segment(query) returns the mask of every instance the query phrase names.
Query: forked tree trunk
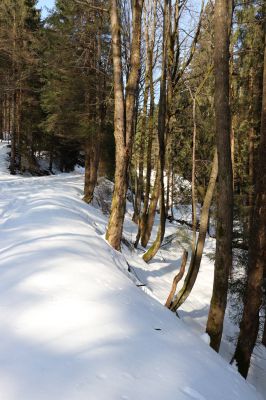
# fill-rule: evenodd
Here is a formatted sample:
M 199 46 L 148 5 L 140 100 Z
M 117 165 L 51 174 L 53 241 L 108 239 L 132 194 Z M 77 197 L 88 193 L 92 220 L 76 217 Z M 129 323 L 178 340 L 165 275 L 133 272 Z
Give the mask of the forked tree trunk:
M 128 79 L 125 91 L 125 99 L 124 96 L 124 90 L 122 72 L 121 43 L 121 31 L 118 0 L 111 0 L 110 11 L 112 41 L 113 61 L 114 89 L 114 132 L 116 147 L 116 162 L 115 181 L 111 209 L 111 213 L 106 234 L 106 239 L 115 250 L 120 250 L 126 203 L 126 196 L 128 185 L 128 172 L 131 155 L 133 135 L 133 129 L 134 109 L 140 62 L 140 47 L 141 19 L 143 4 L 143 0 L 132 0 L 132 10 L 133 14 L 132 23 L 133 28 L 130 61 L 131 68 Z
M 245 296 L 243 314 L 240 326 L 240 331 L 234 358 L 236 361 L 238 369 L 242 376 L 246 378 L 249 370 L 251 356 L 256 342 L 259 327 L 260 309 L 262 301 L 263 291 L 263 279 L 266 268 L 265 266 L 266 262 L 266 159 L 265 155 L 266 147 L 266 47 L 264 44 L 264 62 L 263 85 L 263 93 L 261 119 L 261 131 L 259 149 L 256 179 L 255 185 L 254 206 L 249 246 L 248 269 L 248 278 Z M 265 339 L 265 327 L 264 329 L 264 341 Z
M 154 101 L 153 68 L 154 66 L 153 57 L 155 36 L 156 26 L 157 4 L 157 0 L 154 0 L 153 7 L 153 20 L 152 29 L 150 37 L 148 37 L 148 32 L 146 29 L 146 34 L 147 56 L 149 59 L 148 63 L 149 67 L 149 74 L 148 72 L 149 79 L 150 107 L 148 121 L 148 136 L 146 156 L 146 176 L 143 207 L 139 221 L 138 231 L 134 246 L 137 247 L 141 237 L 141 242 L 142 246 L 146 247 L 149 240 L 152 228 L 148 228 L 147 224 L 153 225 L 154 218 L 156 210 L 158 199 L 157 192 L 153 192 L 157 196 L 152 196 L 151 205 L 155 203 L 155 207 L 150 211 L 149 204 L 150 199 L 151 183 L 152 161 L 151 162 L 152 154 L 153 135 L 154 125 L 154 110 L 155 106 Z M 153 218 L 149 218 L 152 214 Z
M 231 19 L 230 8 L 230 0 L 216 0 L 215 7 L 215 38 L 214 61 L 215 85 L 215 103 L 216 125 L 216 137 L 218 156 L 218 182 L 217 205 L 217 219 L 216 252 L 213 290 L 207 324 L 206 331 L 210 337 L 210 345 L 214 350 L 219 351 L 222 336 L 224 316 L 227 302 L 227 297 L 229 274 L 232 267 L 232 231 L 233 197 L 230 134 L 231 129 L 229 99 L 229 28 Z
M 218 164 L 217 151 L 215 151 L 209 183 L 206 192 L 201 212 L 199 233 L 195 250 L 195 254 L 192 253 L 190 264 L 184 283 L 182 289 L 178 293 L 171 307 L 171 311 L 176 311 L 184 302 L 187 298 L 191 292 L 196 281 L 200 267 L 208 226 L 210 208 L 213 197 L 218 171 Z
M 163 40 L 164 46 L 163 50 L 162 71 L 160 85 L 160 94 L 158 116 L 158 131 L 159 153 L 159 171 L 158 175 L 159 179 L 160 207 L 160 223 L 155 241 L 145 254 L 143 256 L 143 260 L 148 263 L 156 254 L 159 249 L 163 239 L 165 231 L 166 214 L 165 205 L 165 200 L 164 179 L 165 157 L 165 141 L 166 123 L 167 103 L 166 92 L 167 88 L 166 86 L 167 76 L 166 72 L 167 64 L 166 66 L 167 58 L 167 45 L 168 41 L 166 39 L 169 27 L 168 1 L 166 0 L 164 2 L 164 17 Z

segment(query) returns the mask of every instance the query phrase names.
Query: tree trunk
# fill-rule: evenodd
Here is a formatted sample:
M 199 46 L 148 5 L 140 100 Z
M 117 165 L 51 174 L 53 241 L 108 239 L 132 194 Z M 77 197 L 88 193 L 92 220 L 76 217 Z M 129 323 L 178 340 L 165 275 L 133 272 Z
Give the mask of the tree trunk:
M 184 274 L 187 260 L 188 255 L 188 251 L 184 251 L 181 263 L 181 265 L 179 273 L 175 276 L 172 285 L 171 290 L 167 299 L 165 306 L 166 307 L 169 309 L 171 308 L 172 301 L 175 294 L 176 288 L 178 283 L 182 278 Z
M 146 156 L 146 178 L 144 196 L 143 208 L 139 222 L 138 231 L 134 246 L 137 247 L 141 237 L 141 242 L 142 246 L 146 247 L 150 237 L 151 229 L 148 229 L 147 224 L 149 220 L 149 205 L 151 185 L 151 179 L 152 163 L 151 159 L 152 155 L 153 133 L 154 127 L 154 110 L 155 106 L 154 101 L 154 95 L 153 72 L 153 57 L 155 36 L 156 24 L 157 0 L 154 0 L 153 19 L 152 30 L 150 38 L 147 37 L 148 30 L 146 33 L 146 44 L 148 48 L 147 52 L 147 56 L 149 59 L 148 66 L 149 64 L 149 80 L 150 102 L 150 107 L 148 121 L 148 136 Z M 157 198 L 153 215 L 152 226 L 154 219 L 158 198 Z
M 218 352 L 222 336 L 224 316 L 227 302 L 228 280 L 232 265 L 232 228 L 233 198 L 232 175 L 230 136 L 231 127 L 230 118 L 229 93 L 229 27 L 231 19 L 230 12 L 230 0 L 216 0 L 215 7 L 215 38 L 214 61 L 215 85 L 215 103 L 216 125 L 216 137 L 218 156 L 218 183 L 217 206 L 217 221 L 216 252 L 213 291 L 208 318 L 206 331 L 210 337 L 210 346 Z
M 148 29 L 147 25 L 145 26 L 146 48 L 147 48 L 146 53 L 145 77 L 144 92 L 143 105 L 140 132 L 140 143 L 138 151 L 138 172 L 136 169 L 136 174 L 138 178 L 137 180 L 137 184 L 135 202 L 134 214 L 132 218 L 134 222 L 138 223 L 140 218 L 141 210 L 141 203 L 143 195 L 144 178 L 143 173 L 144 175 L 144 160 L 143 153 L 144 155 L 146 133 L 147 121 L 147 111 L 149 91 L 150 77 L 149 78 L 150 68 L 149 63 L 150 61 L 148 51 Z
M 266 159 L 265 155 L 266 147 L 266 47 L 264 43 L 264 62 L 263 85 L 262 110 L 261 115 L 261 134 L 260 138 L 258 160 L 255 187 L 254 206 L 249 246 L 248 269 L 248 278 L 244 304 L 243 314 L 240 326 L 240 331 L 234 358 L 236 361 L 238 369 L 242 376 L 246 378 L 249 370 L 251 356 L 256 342 L 259 326 L 259 316 L 263 293 L 262 289 L 263 283 L 263 276 L 266 269 L 265 262 L 266 264 Z M 264 330 L 264 340 L 265 338 L 265 328 Z
M 154 222 L 159 196 L 160 191 L 159 188 L 159 178 L 158 165 L 157 167 L 156 176 L 151 198 L 149 207 L 147 213 L 144 214 L 144 210 L 142 215 L 141 224 L 141 246 L 146 247 L 150 239 L 151 234 Z
M 165 156 L 165 139 L 166 125 L 167 103 L 166 88 L 167 80 L 167 76 L 166 72 L 167 64 L 167 43 L 166 39 L 169 27 L 168 1 L 166 0 L 164 2 L 164 15 L 163 40 L 164 46 L 163 50 L 162 71 L 160 85 L 160 96 L 159 100 L 158 121 L 158 131 L 159 153 L 159 171 L 158 178 L 159 176 L 160 210 L 160 223 L 156 238 L 153 244 L 143 256 L 143 260 L 148 263 L 156 254 L 159 249 L 163 239 L 165 231 L 166 214 L 165 205 L 165 201 L 164 178 Z
M 133 26 L 130 62 L 131 68 L 125 91 L 126 95 L 124 100 L 124 92 L 122 72 L 121 43 L 121 31 L 118 4 L 117 0 L 112 0 L 110 7 L 111 31 L 112 37 L 114 87 L 114 132 L 116 147 L 116 165 L 114 191 L 111 208 L 111 213 L 106 234 L 106 239 L 115 250 L 120 250 L 126 202 L 126 196 L 128 185 L 128 171 L 131 154 L 133 135 L 133 125 L 135 98 L 138 80 L 140 60 L 140 45 L 141 23 L 141 17 L 143 5 L 143 0 L 132 0 L 132 7 L 133 17 L 132 24 Z
M 182 288 L 177 295 L 175 300 L 172 305 L 171 310 L 176 311 L 184 302 L 192 291 L 194 285 L 197 278 L 200 267 L 208 227 L 209 215 L 210 208 L 213 197 L 218 171 L 218 163 L 217 152 L 215 149 L 215 153 L 212 166 L 209 183 L 206 192 L 201 212 L 199 233 L 194 256 L 192 252 L 192 254 L 189 268 Z
M 16 95 L 15 90 L 12 97 L 12 101 L 10 101 L 9 106 L 11 107 L 12 113 L 12 115 L 10 111 L 10 114 L 12 123 L 12 127 L 11 146 L 11 150 L 10 167 L 10 171 L 12 175 L 16 174 L 16 101 Z M 11 128 L 11 123 L 10 126 Z
M 97 137 L 97 141 L 95 143 L 95 137 L 92 144 L 87 144 L 85 152 L 85 176 L 84 191 L 84 195 L 83 200 L 88 204 L 92 201 L 93 197 L 94 190 L 97 183 L 98 170 L 99 162 L 100 151 L 99 144 L 100 139 L 101 138 Z

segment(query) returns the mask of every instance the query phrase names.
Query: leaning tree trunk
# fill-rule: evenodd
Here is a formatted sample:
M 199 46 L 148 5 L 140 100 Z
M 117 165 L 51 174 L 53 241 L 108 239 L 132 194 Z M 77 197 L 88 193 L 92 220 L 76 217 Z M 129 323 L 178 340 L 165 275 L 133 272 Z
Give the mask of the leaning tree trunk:
M 200 220 L 200 226 L 198 238 L 194 254 L 192 253 L 190 264 L 183 286 L 177 295 L 171 306 L 171 311 L 176 311 L 184 302 L 192 291 L 194 285 L 197 278 L 200 267 L 208 226 L 210 208 L 214 192 L 218 171 L 218 164 L 217 151 L 215 151 L 210 178 L 207 190 L 205 196 L 202 208 Z
M 248 278 L 245 296 L 244 307 L 242 319 L 240 326 L 240 331 L 234 358 L 237 364 L 239 372 L 246 378 L 249 370 L 251 356 L 256 342 L 259 326 L 259 316 L 263 293 L 263 275 L 265 270 L 266 258 L 266 159 L 265 155 L 266 149 L 266 47 L 265 45 L 264 56 L 263 93 L 261 121 L 261 134 L 260 138 L 257 171 L 255 186 L 254 207 L 250 237 L 249 246 L 248 269 Z M 264 330 L 264 341 L 265 339 L 265 328 Z
M 122 72 L 121 41 L 121 31 L 118 0 L 112 0 L 110 6 L 111 31 L 112 37 L 113 64 L 114 86 L 114 132 L 116 147 L 116 162 L 115 181 L 111 209 L 111 213 L 106 234 L 106 239 L 115 250 L 120 250 L 126 203 L 126 196 L 128 185 L 128 172 L 131 155 L 133 135 L 133 129 L 134 109 L 140 62 L 140 49 L 141 19 L 143 4 L 143 0 L 132 0 L 132 10 L 133 14 L 132 23 L 133 28 L 130 61 L 131 68 L 125 91 L 125 99 L 124 96 L 124 90 Z
M 227 297 L 229 274 L 232 267 L 232 217 L 233 203 L 232 170 L 231 156 L 230 137 L 231 126 L 230 121 L 229 88 L 229 23 L 231 19 L 230 14 L 230 0 L 216 0 L 215 7 L 215 38 L 214 61 L 215 88 L 216 137 L 218 156 L 218 182 L 217 205 L 217 219 L 216 252 L 213 291 L 206 330 L 210 337 L 210 345 L 214 350 L 219 351 L 223 328 L 224 317 L 227 301 Z

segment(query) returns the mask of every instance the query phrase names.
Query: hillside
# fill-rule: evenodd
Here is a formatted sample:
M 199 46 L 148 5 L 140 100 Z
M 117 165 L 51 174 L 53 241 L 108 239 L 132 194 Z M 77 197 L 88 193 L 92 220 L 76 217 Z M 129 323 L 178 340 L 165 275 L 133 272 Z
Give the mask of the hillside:
M 184 308 L 180 319 L 163 307 L 157 299 L 163 302 L 169 288 L 169 283 L 178 266 L 178 251 L 172 253 L 172 261 L 167 264 L 158 258 L 151 267 L 147 266 L 145 270 L 139 256 L 126 250 L 124 255 L 113 250 L 103 238 L 107 217 L 94 207 L 89 206 L 82 201 L 83 176 L 77 173 L 35 178 L 17 176 L 12 178 L 5 169 L 6 145 L 1 143 L 0 207 L 1 211 L 0 225 L 0 386 L 1 400 L 119 400 L 173 399 L 184 400 L 259 400 L 261 396 L 235 370 L 209 347 L 186 320 L 201 319 L 201 310 L 196 303 L 197 312 L 191 313 L 191 301 Z M 135 285 L 133 277 L 128 274 L 126 259 L 133 267 L 139 279 L 148 285 L 148 294 Z M 134 231 L 128 217 L 124 232 L 129 237 Z M 169 226 L 168 234 L 176 228 Z M 211 272 L 211 262 L 207 267 Z

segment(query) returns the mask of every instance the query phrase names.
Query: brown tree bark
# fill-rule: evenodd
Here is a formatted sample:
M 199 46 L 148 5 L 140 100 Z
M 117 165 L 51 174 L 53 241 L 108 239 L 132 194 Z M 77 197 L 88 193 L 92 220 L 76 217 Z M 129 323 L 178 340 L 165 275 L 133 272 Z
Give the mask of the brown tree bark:
M 146 247 L 150 239 L 153 226 L 155 218 L 156 211 L 159 198 L 160 191 L 159 190 L 159 178 L 158 167 L 157 165 L 156 175 L 154 185 L 152 192 L 150 203 L 148 207 L 146 213 L 146 207 L 144 203 L 144 206 L 141 221 L 141 230 L 140 228 L 141 234 L 141 246 Z
M 191 259 L 189 267 L 183 286 L 176 296 L 176 298 L 171 307 L 171 311 L 176 311 L 184 302 L 187 298 L 191 292 L 193 288 L 197 278 L 200 267 L 208 226 L 210 208 L 213 197 L 218 171 L 218 164 L 217 151 L 215 151 L 209 183 L 206 192 L 201 212 L 199 233 L 195 250 L 194 254 L 192 253 Z
M 104 73 L 102 77 L 101 70 L 101 38 L 102 30 L 100 26 L 95 39 L 97 50 L 94 61 L 95 77 L 96 82 L 95 85 L 96 88 L 94 96 L 93 94 L 95 105 L 94 115 L 95 129 L 95 135 L 88 140 L 85 149 L 85 171 L 84 194 L 83 200 L 88 203 L 92 202 L 95 187 L 97 183 L 99 163 L 100 159 L 100 149 L 102 141 L 102 134 L 104 127 L 105 109 L 104 105 L 105 95 L 105 82 Z
M 148 122 L 148 136 L 146 154 L 146 174 L 143 207 L 139 221 L 138 232 L 134 246 L 137 247 L 141 237 L 141 246 L 146 247 L 150 238 L 152 228 L 156 210 L 159 195 L 157 195 L 158 191 L 157 184 L 155 184 L 150 204 L 151 179 L 152 165 L 152 146 L 153 142 L 154 120 L 154 108 L 155 110 L 154 95 L 153 70 L 154 59 L 153 58 L 155 37 L 157 8 L 157 0 L 154 0 L 153 7 L 153 15 L 152 28 L 150 37 L 146 37 L 147 53 L 149 69 L 149 81 L 150 103 Z
M 153 244 L 143 256 L 143 260 L 148 263 L 155 255 L 159 249 L 163 239 L 165 231 L 166 212 L 165 205 L 165 200 L 164 179 L 165 157 L 165 139 L 166 127 L 167 105 L 167 72 L 168 40 L 166 40 L 168 32 L 169 26 L 169 17 L 168 0 L 164 0 L 163 42 L 162 69 L 160 85 L 160 96 L 159 100 L 158 121 L 158 132 L 159 154 L 159 165 L 158 176 L 159 182 L 160 204 L 160 223 L 156 238 Z
M 261 115 L 261 125 L 259 149 L 255 187 L 253 216 L 249 244 L 248 269 L 248 278 L 245 296 L 243 315 L 240 326 L 240 331 L 234 358 L 236 361 L 238 369 L 242 376 L 246 378 L 249 370 L 251 356 L 256 342 L 259 326 L 259 314 L 262 301 L 262 294 L 263 276 L 266 269 L 266 176 L 266 159 L 265 155 L 266 147 L 266 47 L 264 43 L 264 62 L 263 85 L 262 110 Z
M 147 123 L 147 112 L 149 92 L 150 82 L 151 79 L 149 75 L 150 73 L 150 68 L 149 45 L 148 25 L 146 19 L 146 11 L 144 17 L 145 29 L 146 52 L 145 75 L 143 103 L 141 120 L 140 129 L 140 142 L 138 152 L 138 172 L 136 169 L 136 177 L 137 175 L 136 184 L 136 192 L 134 212 L 132 220 L 138 224 L 141 213 L 141 204 L 143 195 L 144 183 L 144 158 L 143 156 L 145 148 L 145 144 Z
M 215 27 L 214 31 L 215 37 L 214 62 L 215 88 L 216 139 L 218 156 L 218 182 L 217 205 L 217 218 L 216 251 L 213 290 L 206 330 L 210 337 L 210 346 L 218 352 L 222 336 L 224 316 L 227 302 L 228 280 L 232 265 L 232 238 L 233 188 L 230 136 L 231 127 L 230 118 L 229 93 L 229 29 L 231 18 L 231 4 L 230 0 L 216 0 L 214 20 L 215 20 Z
M 121 43 L 121 31 L 118 0 L 112 0 L 110 6 L 111 32 L 112 38 L 114 88 L 114 132 L 116 147 L 116 160 L 115 181 L 111 209 L 111 213 L 106 234 L 106 239 L 115 250 L 120 250 L 126 202 L 126 196 L 128 185 L 128 171 L 131 155 L 133 135 L 133 125 L 135 98 L 138 80 L 140 60 L 140 49 L 141 19 L 143 4 L 143 0 L 132 0 L 132 12 L 133 10 L 132 24 L 133 28 L 130 61 L 131 68 L 128 79 L 125 91 L 125 99 L 124 96 L 124 90 L 122 74 Z
M 171 308 L 172 301 L 177 287 L 178 282 L 181 280 L 184 274 L 185 270 L 186 262 L 187 262 L 188 252 L 184 250 L 183 254 L 180 269 L 179 273 L 175 276 L 173 281 L 171 289 L 168 297 L 166 301 L 165 306 L 166 307 L 169 309 Z

